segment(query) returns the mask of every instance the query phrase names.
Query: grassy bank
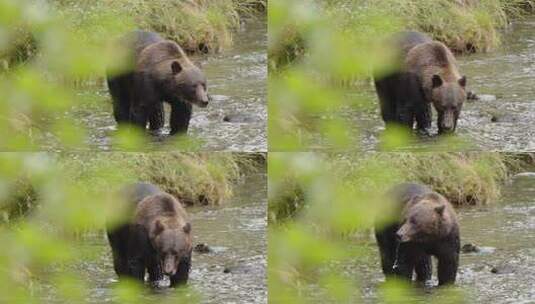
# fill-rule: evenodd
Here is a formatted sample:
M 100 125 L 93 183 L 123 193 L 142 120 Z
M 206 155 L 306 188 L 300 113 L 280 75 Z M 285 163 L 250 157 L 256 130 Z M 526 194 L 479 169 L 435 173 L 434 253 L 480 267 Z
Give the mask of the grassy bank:
M 176 0 L 46 0 L 50 5 L 50 10 L 40 9 L 64 21 L 64 26 L 76 34 L 79 44 L 101 41 L 114 36 L 117 27 L 127 30 L 140 29 L 155 31 L 160 33 L 165 37 L 176 41 L 189 53 L 210 53 L 218 52 L 232 45 L 233 32 L 239 28 L 244 19 L 265 14 L 267 0 L 190 0 L 186 1 Z M 0 71 L 5 70 L 34 58 L 39 52 L 39 33 L 32 32 L 32 18 L 39 19 L 31 14 L 22 18 L 13 24 L 17 29 L 14 36 L 9 37 L 9 48 L 3 52 L 0 47 Z M 60 44 L 62 37 L 56 37 Z M 25 4 L 33 1 L 24 1 Z M 11 7 L 6 4 L 7 9 Z
M 367 36 L 371 38 L 380 37 L 385 26 L 399 30 L 416 30 L 428 33 L 435 39 L 443 42 L 457 52 L 474 52 L 489 51 L 500 45 L 500 30 L 506 27 L 513 19 L 534 11 L 535 5 L 535 0 L 378 0 L 316 0 L 308 4 L 309 14 L 290 15 L 297 12 L 289 11 L 284 32 L 275 38 L 269 51 L 271 70 L 281 69 L 293 61 L 306 57 L 309 49 L 314 43 L 309 40 L 316 35 L 310 35 L 310 30 L 314 30 L 314 23 L 322 24 L 326 27 L 335 27 L 338 31 L 351 36 Z M 311 18 L 311 12 L 316 10 L 325 18 Z M 299 24 L 295 19 L 306 18 L 307 22 Z M 329 37 L 323 37 L 324 41 L 329 47 L 335 47 L 329 44 Z M 274 4 L 270 3 L 276 13 L 278 4 L 274 0 Z M 274 16 L 275 22 L 279 22 L 278 16 Z
M 277 181 L 269 180 L 278 186 L 275 191 L 270 191 L 269 206 L 269 215 L 271 222 L 282 221 L 299 215 L 301 211 L 310 207 L 310 205 L 318 204 L 315 194 L 318 190 L 316 184 L 332 180 L 341 185 L 340 189 L 349 193 L 347 197 L 341 196 L 337 191 L 329 192 L 328 184 L 322 195 L 333 195 L 324 199 L 327 207 L 337 200 L 350 200 L 340 203 L 346 208 L 364 208 L 367 206 L 350 206 L 371 204 L 392 185 L 402 182 L 412 181 L 426 184 L 446 197 L 455 205 L 482 205 L 494 203 L 500 196 L 500 186 L 509 176 L 522 168 L 532 158 L 525 155 L 494 153 L 375 153 L 373 154 L 339 155 L 323 155 L 315 161 L 321 162 L 320 168 L 310 169 L 300 172 L 289 170 L 277 177 Z M 291 167 L 290 163 L 284 166 Z
M 513 18 L 517 18 L 530 11 L 535 7 L 535 1 L 531 0 L 410 0 L 381 0 L 377 1 L 367 0 L 335 0 L 326 2 L 326 6 L 332 15 L 338 16 L 338 26 L 343 30 L 356 29 L 353 20 L 359 20 L 357 15 L 367 11 L 361 8 L 372 9 L 385 15 L 397 18 L 402 29 L 411 30 L 416 30 L 428 33 L 436 39 L 443 42 L 455 51 L 462 52 L 475 52 L 486 51 L 496 48 L 500 43 L 500 37 L 499 30 L 505 28 Z
M 263 154 L 217 153 L 82 153 L 80 154 L 55 154 L 49 161 L 59 182 L 68 183 L 68 186 L 74 188 L 84 200 L 90 199 L 93 194 L 97 197 L 125 184 L 141 181 L 149 182 L 158 185 L 161 189 L 174 195 L 185 205 L 218 205 L 223 203 L 233 196 L 233 187 L 248 173 L 266 165 Z M 34 174 L 28 170 L 23 170 L 14 176 L 6 183 L 9 187 L 8 195 L 3 199 L 0 205 L 0 211 L 4 222 L 26 215 L 36 209 L 41 208 L 42 203 L 41 198 L 43 191 L 47 190 L 41 185 L 43 181 L 39 174 Z M 61 189 L 58 189 L 58 194 L 63 196 Z
M 37 303 L 52 298 L 63 303 L 86 303 L 94 294 L 95 270 L 94 266 L 88 268 L 80 265 L 104 265 L 111 275 L 112 269 L 108 254 L 103 256 L 102 247 L 93 241 L 104 237 L 103 228 L 129 214 L 124 208 L 124 201 L 117 191 L 126 183 L 141 181 L 152 182 L 175 195 L 187 204 L 222 204 L 231 198 L 234 187 L 248 172 L 265 167 L 265 157 L 261 154 L 217 153 L 66 153 L 62 154 L 42 153 L 0 153 L 0 240 L 4 249 L 0 254 L 0 303 Z M 107 292 L 119 303 L 147 303 L 146 293 L 150 292 L 144 285 L 122 280 L 107 287 Z M 195 286 L 189 285 L 159 296 L 158 301 L 164 303 L 196 303 L 200 301 Z M 93 234 L 89 239 L 80 237 L 83 232 Z
M 232 0 L 219 0 L 215 1 L 199 0 L 184 1 L 180 0 L 107 0 L 87 1 L 49 0 L 57 9 L 63 15 L 74 17 L 75 27 L 82 26 L 86 23 L 91 23 L 95 15 L 104 13 L 127 17 L 125 21 L 130 21 L 135 28 L 150 30 L 161 33 L 168 38 L 175 40 L 185 49 L 190 52 L 216 52 L 232 45 L 232 32 L 238 28 L 243 18 L 265 11 L 266 0 L 248 0 L 244 1 Z M 92 26 L 98 27 L 99 23 Z

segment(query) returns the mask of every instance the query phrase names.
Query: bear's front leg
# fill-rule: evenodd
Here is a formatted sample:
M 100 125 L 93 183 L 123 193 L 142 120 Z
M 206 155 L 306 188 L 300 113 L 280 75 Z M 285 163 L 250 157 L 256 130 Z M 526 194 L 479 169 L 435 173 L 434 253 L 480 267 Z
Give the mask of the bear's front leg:
M 116 273 L 119 277 L 121 277 L 125 275 L 128 275 L 129 271 L 128 266 L 128 261 L 127 257 L 116 250 L 112 250 L 113 259 L 114 269 Z
M 146 266 L 142 257 L 135 256 L 128 258 L 128 263 L 129 275 L 133 278 L 139 281 L 144 282 L 145 270 Z
M 393 268 L 394 262 L 397 256 L 397 242 L 395 233 L 399 227 L 396 223 L 396 225 L 391 225 L 382 229 L 376 228 L 376 239 L 378 244 L 381 257 L 381 262 L 382 268 L 384 275 L 388 277 L 394 272 Z
M 416 115 L 417 129 L 419 135 L 427 136 L 431 136 L 430 135 L 429 129 L 431 128 L 432 120 L 432 110 L 430 104 L 425 102 L 426 101 L 420 100 L 421 104 L 419 109 L 418 110 Z
M 149 119 L 155 117 L 151 117 L 153 108 L 159 103 L 161 103 L 158 96 L 155 91 L 154 87 L 155 87 L 151 77 L 147 74 L 142 72 L 138 72 L 133 75 L 133 86 L 132 102 L 130 106 L 130 122 L 135 125 L 145 130 Z
M 140 225 L 135 224 L 129 226 L 129 237 L 127 250 L 128 254 L 128 263 L 129 275 L 134 278 L 142 282 L 144 282 L 145 273 L 147 257 L 150 250 L 150 242 L 148 238 L 148 234 L 145 228 Z
M 398 123 L 406 127 L 410 130 L 414 129 L 413 128 L 414 122 L 414 113 L 412 108 L 408 106 L 405 105 L 405 106 L 398 108 L 397 119 Z
M 414 251 L 414 244 L 405 242 L 407 243 L 400 243 L 397 251 L 396 258 L 393 268 L 394 274 L 403 279 L 407 280 L 412 281 L 413 273 L 415 268 L 415 264 L 417 256 Z
M 130 122 L 134 125 L 144 130 L 146 128 L 147 122 L 147 112 L 145 108 L 140 106 L 136 106 L 138 107 L 132 107 L 131 111 L 130 112 Z
M 376 90 L 379 98 L 382 120 L 388 125 L 391 123 L 396 121 L 396 91 L 399 84 L 399 77 L 398 73 L 394 73 L 383 78 L 375 81 Z
M 444 285 L 451 284 L 455 283 L 458 266 L 458 253 L 453 254 L 445 254 L 438 257 L 438 274 L 439 286 Z
M 432 260 L 430 255 L 423 254 L 420 258 L 418 258 L 415 265 L 416 279 L 417 281 L 425 284 L 427 281 L 431 280 L 432 276 Z
M 118 75 L 114 77 L 108 77 L 108 85 L 109 91 L 112 97 L 113 105 L 113 114 L 115 119 L 118 124 L 120 124 L 124 122 L 128 122 L 130 114 L 130 97 L 129 88 L 131 76 L 130 74 Z
M 174 275 L 170 277 L 170 287 L 174 287 L 178 285 L 182 285 L 187 283 L 191 266 L 191 252 L 189 257 L 183 258 L 179 264 L 177 271 Z
M 160 264 L 158 260 L 156 255 L 154 253 L 149 259 L 147 267 L 148 270 L 149 280 L 152 284 L 163 279 L 163 274 L 161 270 Z
M 150 130 L 155 131 L 161 129 L 164 125 L 164 120 L 165 116 L 163 104 L 162 102 L 158 102 L 152 106 L 151 110 L 150 108 L 149 121 L 149 126 Z
M 187 133 L 188 128 L 192 113 L 192 105 L 188 103 L 181 101 L 175 101 L 171 103 L 171 116 L 170 120 L 171 130 L 170 134 L 172 135 L 178 133 Z

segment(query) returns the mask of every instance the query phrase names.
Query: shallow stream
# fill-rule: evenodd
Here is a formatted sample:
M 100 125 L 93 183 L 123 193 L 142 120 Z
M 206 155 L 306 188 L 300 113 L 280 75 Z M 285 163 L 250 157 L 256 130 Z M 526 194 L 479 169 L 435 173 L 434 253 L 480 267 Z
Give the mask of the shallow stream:
M 222 151 L 267 151 L 267 91 L 266 87 L 267 75 L 267 26 L 265 18 L 247 20 L 233 36 L 233 45 L 219 54 L 211 54 L 200 57 L 191 56 L 191 60 L 200 62 L 207 79 L 209 93 L 212 97 L 211 103 L 205 108 L 194 107 L 188 135 L 199 141 L 199 150 Z M 84 86 L 78 92 L 79 104 L 65 114 L 74 116 L 88 132 L 89 138 L 87 144 L 99 150 L 113 150 L 111 137 L 117 129 L 117 125 L 112 115 L 111 99 L 105 84 Z M 152 135 L 148 150 L 165 150 L 166 136 L 169 132 L 168 119 L 162 135 Z M 167 116 L 170 109 L 166 106 Z
M 236 187 L 234 196 L 223 205 L 218 207 L 194 207 L 186 209 L 191 219 L 194 238 L 193 244 L 207 244 L 212 251 L 208 253 L 193 252 L 192 265 L 188 285 L 194 293 L 200 295 L 202 303 L 267 303 L 266 269 L 267 263 L 266 253 L 267 241 L 266 237 L 267 223 L 266 210 L 267 184 L 265 174 L 253 174 L 246 177 L 244 183 Z M 111 251 L 104 233 L 96 233 L 85 237 L 77 244 L 76 250 L 81 254 L 79 262 L 65 266 L 76 271 L 87 284 L 90 294 L 88 301 L 92 303 L 111 303 L 115 301 L 111 288 L 117 284 L 117 277 L 113 269 Z M 170 288 L 161 287 L 146 295 L 146 302 L 160 302 L 162 296 L 168 302 L 174 295 Z M 42 282 L 34 286 L 43 296 L 43 300 L 54 303 L 56 289 L 49 284 Z M 49 269 L 51 275 L 62 272 L 61 267 L 57 268 Z M 165 281 L 160 285 L 166 285 Z

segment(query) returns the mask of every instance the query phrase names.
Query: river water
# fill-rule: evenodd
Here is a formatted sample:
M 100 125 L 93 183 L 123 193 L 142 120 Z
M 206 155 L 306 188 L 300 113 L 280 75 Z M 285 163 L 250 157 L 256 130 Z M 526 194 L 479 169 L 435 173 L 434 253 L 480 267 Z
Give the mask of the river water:
M 267 75 L 267 24 L 265 18 L 258 17 L 258 19 L 247 20 L 234 35 L 232 47 L 219 54 L 190 58 L 201 63 L 208 82 L 208 90 L 213 99 L 207 108 L 194 107 L 188 135 L 199 142 L 199 150 L 222 151 L 267 151 L 267 145 L 267 91 L 266 87 Z M 89 138 L 87 144 L 92 147 L 101 150 L 109 150 L 113 149 L 111 137 L 117 128 L 112 115 L 111 100 L 105 84 L 83 87 L 78 93 L 79 104 L 66 114 L 74 116 L 87 130 Z M 163 131 L 163 135 L 153 135 L 147 149 L 154 150 L 170 149 L 174 147 L 165 145 L 165 137 L 170 132 L 167 124 Z M 226 116 L 230 116 L 230 122 L 223 121 Z
M 494 207 L 474 209 L 463 209 L 459 211 L 460 219 L 462 243 L 473 243 L 484 248 L 480 253 L 462 254 L 458 285 L 468 292 L 473 302 L 482 303 L 535 303 L 535 290 L 532 285 L 535 280 L 535 172 L 528 174 L 522 174 L 514 178 L 511 183 L 503 188 L 501 200 Z M 490 271 L 495 267 L 500 271 L 496 274 Z
M 210 253 L 193 253 L 191 270 L 188 285 L 192 290 L 191 294 L 199 294 L 201 303 L 267 303 L 266 268 L 267 261 L 266 254 L 267 240 L 266 236 L 267 224 L 266 210 L 267 202 L 267 188 L 266 175 L 264 173 L 247 176 L 244 183 L 235 187 L 235 195 L 220 207 L 193 207 L 187 209 L 191 219 L 195 245 L 201 243 L 206 244 L 212 249 Z M 75 247 L 81 258 L 72 265 L 65 266 L 79 274 L 89 287 L 89 303 L 109 303 L 116 302 L 111 289 L 117 284 L 117 277 L 113 269 L 111 251 L 104 233 L 85 236 Z M 175 295 L 170 289 L 163 287 L 144 296 L 143 302 L 172 302 Z M 52 285 L 42 282 L 35 288 L 40 291 L 41 299 L 51 302 L 56 302 L 56 288 Z M 61 267 L 50 270 L 50 275 L 63 272 Z
M 502 196 L 500 200 L 483 207 L 462 207 L 457 209 L 461 232 L 461 245 L 470 243 L 480 247 L 480 253 L 461 253 L 459 269 L 455 289 L 463 294 L 464 303 L 535 303 L 535 290 L 532 285 L 535 280 L 535 172 L 518 174 L 506 185 L 502 187 Z M 377 248 L 374 239 L 364 245 L 369 248 L 368 253 L 343 266 L 343 273 L 350 278 L 360 278 L 362 283 L 361 290 L 365 303 L 376 303 L 378 299 L 378 289 L 384 282 Z M 414 295 L 407 298 L 404 303 L 448 303 L 448 291 L 434 288 L 425 291 L 416 287 Z M 436 260 L 434 260 L 434 285 L 438 284 L 436 277 Z
M 440 145 L 435 138 L 423 141 L 411 142 L 406 148 L 413 150 L 437 149 L 442 150 L 485 150 L 508 151 L 535 151 L 535 92 L 534 88 L 535 70 L 535 19 L 531 18 L 513 23 L 502 35 L 502 45 L 494 52 L 461 56 L 457 56 L 461 72 L 468 77 L 468 88 L 478 94 L 496 96 L 495 100 L 484 98 L 483 100 L 466 102 L 460 117 L 456 138 L 465 145 L 454 146 L 450 144 Z M 362 100 L 362 105 L 358 109 L 346 108 L 335 114 L 343 117 L 350 127 L 350 131 L 361 150 L 370 151 L 379 149 L 381 135 L 384 131 L 384 124 L 380 116 L 377 98 L 373 85 L 364 89 L 352 90 L 346 95 L 349 100 Z M 432 134 L 436 134 L 436 111 L 434 114 Z M 326 145 L 320 140 L 317 144 L 320 149 Z M 432 147 L 431 143 L 440 147 Z

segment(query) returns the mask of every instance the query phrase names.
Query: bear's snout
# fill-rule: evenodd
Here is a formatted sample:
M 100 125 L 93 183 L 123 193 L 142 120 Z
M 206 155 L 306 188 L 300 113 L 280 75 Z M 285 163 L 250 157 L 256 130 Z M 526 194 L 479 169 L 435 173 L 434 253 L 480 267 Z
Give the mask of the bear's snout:
M 452 111 L 446 111 L 444 112 L 439 114 L 439 119 L 438 123 L 439 133 L 442 134 L 452 133 L 455 131 L 457 118 L 454 112 Z
M 176 269 L 177 268 L 166 265 L 164 265 L 164 267 L 163 271 L 165 275 L 172 276 L 176 273 Z
M 167 256 L 164 260 L 162 270 L 165 275 L 172 276 L 176 273 L 177 270 L 175 257 L 171 256 Z
M 408 233 L 409 228 L 408 228 L 404 225 L 401 227 L 400 227 L 396 233 L 396 240 L 401 243 L 410 241 L 409 233 Z
M 455 127 L 445 126 L 439 128 L 439 134 L 450 134 L 454 133 L 455 129 Z
M 201 85 L 197 85 L 196 90 L 197 105 L 200 107 L 204 108 L 205 107 L 208 105 L 210 99 L 205 88 Z

